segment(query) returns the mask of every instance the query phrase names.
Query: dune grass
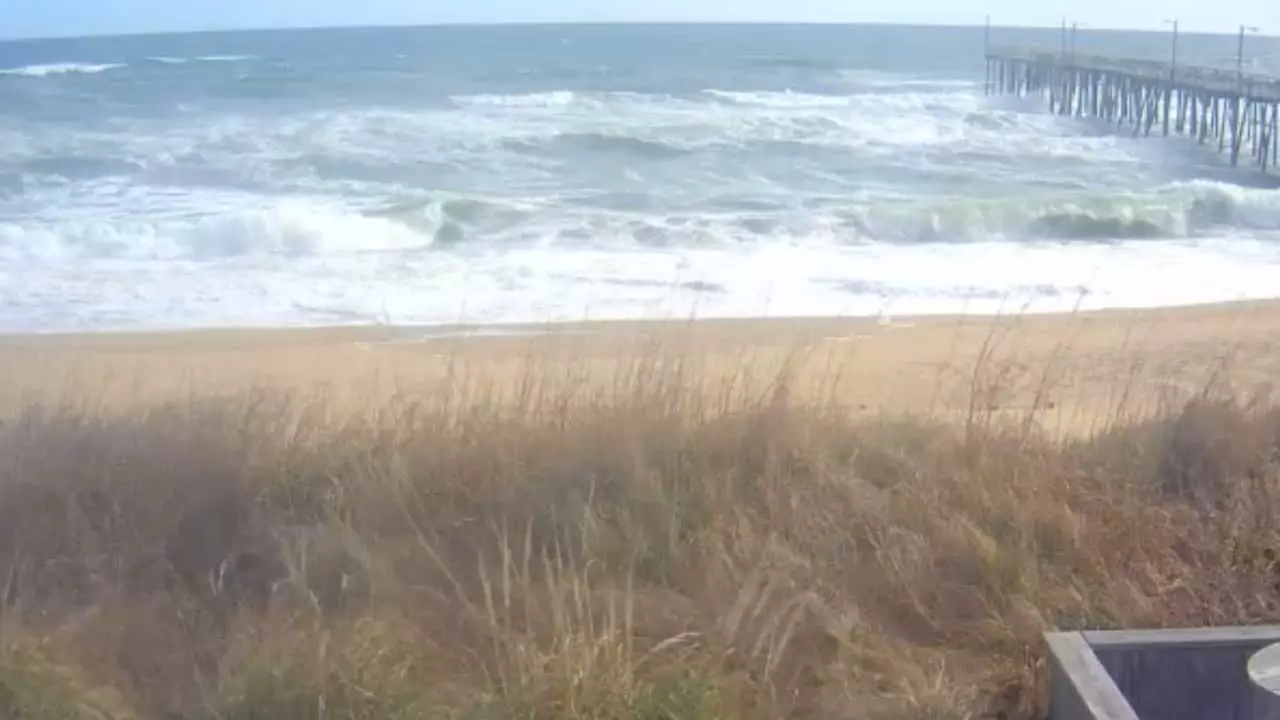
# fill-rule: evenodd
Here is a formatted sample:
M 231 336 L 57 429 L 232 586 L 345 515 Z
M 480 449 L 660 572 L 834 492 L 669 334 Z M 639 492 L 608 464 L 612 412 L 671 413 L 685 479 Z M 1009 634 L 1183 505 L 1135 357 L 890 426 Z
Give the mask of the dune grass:
M 32 405 L 0 425 L 0 717 L 16 720 L 517 720 L 651 720 L 1035 717 L 1045 697 L 1042 633 L 1055 628 L 1151 627 L 1270 621 L 1280 617 L 1275 549 L 1280 548 L 1280 411 L 1268 402 L 1207 391 L 1148 420 L 1115 423 L 1089 438 L 1050 438 L 1026 417 L 995 416 L 975 401 L 966 420 L 876 416 L 792 397 L 785 368 L 768 386 L 724 381 L 705 388 L 693 362 L 650 357 L 593 386 L 533 371 L 498 402 L 483 379 L 452 376 L 435 391 L 402 396 L 361 413 L 335 412 L 322 397 L 257 391 L 223 397 L 192 396 L 125 414 Z M 1000 375 L 974 372 L 974 393 Z

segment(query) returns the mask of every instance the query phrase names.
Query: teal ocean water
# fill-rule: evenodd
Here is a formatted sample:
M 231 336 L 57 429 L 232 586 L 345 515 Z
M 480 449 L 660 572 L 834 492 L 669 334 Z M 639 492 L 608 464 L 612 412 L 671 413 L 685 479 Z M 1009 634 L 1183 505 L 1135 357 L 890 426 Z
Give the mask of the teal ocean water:
M 1280 189 L 1255 170 L 1230 170 L 1214 152 L 1177 140 L 1135 138 L 1094 122 L 1050 117 L 1039 102 L 983 96 L 983 29 L 846 26 L 719 26 L 708 25 L 348 29 L 0 42 L 0 332 L 389 322 L 399 324 L 538 322 L 596 318 L 858 315 L 1162 305 L 1280 295 Z M 1078 50 L 1165 58 L 1168 34 L 1080 31 Z M 1184 62 L 1235 66 L 1235 38 L 1183 35 Z M 1246 51 L 1250 70 L 1280 72 L 1280 43 L 1251 36 Z M 994 42 L 1058 47 L 1058 30 L 996 30 Z

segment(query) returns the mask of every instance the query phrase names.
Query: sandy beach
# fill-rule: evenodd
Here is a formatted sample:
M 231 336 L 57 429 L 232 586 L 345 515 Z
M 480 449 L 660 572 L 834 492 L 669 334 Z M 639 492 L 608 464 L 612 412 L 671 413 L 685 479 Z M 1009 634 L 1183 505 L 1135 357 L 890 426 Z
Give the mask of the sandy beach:
M 1178 402 L 1211 384 L 1246 396 L 1267 391 L 1280 366 L 1280 301 L 1148 310 L 1123 310 L 1063 315 L 873 319 L 782 319 L 588 323 L 545 326 L 228 330 L 141 334 L 28 335 L 0 337 L 0 365 L 5 369 L 0 402 L 8 410 L 30 402 L 66 402 L 121 409 L 195 395 L 221 395 L 254 388 L 323 393 L 328 401 L 366 406 L 396 394 L 432 392 L 443 382 L 481 386 L 495 399 L 531 375 L 605 387 L 644 360 L 680 361 L 698 374 L 689 387 L 717 387 L 717 378 L 767 386 L 786 365 L 797 397 L 867 412 L 964 415 L 976 406 L 1005 414 L 1038 409 L 1049 428 L 1077 431 L 1092 428 L 1118 414 L 1142 413 L 1163 403 Z

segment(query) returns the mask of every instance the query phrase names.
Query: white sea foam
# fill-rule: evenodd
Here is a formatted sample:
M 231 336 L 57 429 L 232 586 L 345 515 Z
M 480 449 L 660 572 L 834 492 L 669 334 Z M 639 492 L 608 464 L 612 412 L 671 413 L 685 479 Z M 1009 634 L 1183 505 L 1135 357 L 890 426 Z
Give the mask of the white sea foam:
M 848 69 L 840 72 L 839 77 L 855 88 L 878 89 L 899 92 L 907 88 L 917 89 L 928 88 L 934 90 L 973 90 L 979 88 L 981 84 L 974 80 L 939 77 L 905 77 L 901 74 L 885 72 L 868 69 Z
M 996 243 L 910 245 L 818 246 L 780 243 L 660 252 L 526 247 L 499 253 L 354 254 L 343 257 L 302 255 L 281 262 L 269 256 L 239 257 L 228 263 L 184 260 L 165 263 L 120 259 L 26 265 L 17 273 L 0 261 L 0 328 L 23 330 L 384 322 L 409 325 L 466 322 L 492 323 L 594 319 L 994 312 L 1030 312 L 1099 307 L 1140 307 L 1269 297 L 1280 280 L 1280 260 L 1273 245 L 1224 237 L 1193 245 L 1132 242 L 1112 246 Z
M 539 93 L 500 95 L 490 94 L 455 96 L 452 100 L 458 105 L 476 107 L 522 108 L 562 108 L 572 105 L 581 100 L 581 95 L 572 91 L 562 90 Z
M 584 140 L 580 155 L 567 157 L 568 162 L 591 162 L 592 138 L 613 138 L 616 149 L 729 151 L 785 143 L 800 148 L 879 151 L 892 163 L 902 148 L 936 148 L 961 152 L 982 152 L 1003 158 L 1076 157 L 1097 161 L 1132 162 L 1133 156 L 1112 137 L 1053 136 L 1052 118 L 982 109 L 977 98 L 963 93 L 885 95 L 848 97 L 775 93 L 722 93 L 741 102 L 719 102 L 700 97 L 629 94 L 586 95 L 562 91 L 541 94 L 455 98 L 453 106 L 403 110 L 368 108 L 337 108 L 267 116 L 217 114 L 193 117 L 178 125 L 147 120 L 114 125 L 81 135 L 68 135 L 56 128 L 34 125 L 20 131 L 0 126 L 0 160 L 14 162 L 49 156 L 106 158 L 117 162 L 142 163 L 149 168 L 205 166 L 253 179 L 307 172 L 298 162 L 312 157 L 331 165 L 345 163 L 399 167 L 430 160 L 517 174 L 501 178 L 504 184 L 518 182 L 521 171 L 545 172 L 530 151 L 549 144 L 559 153 L 573 152 L 572 138 Z
M 760 91 L 748 92 L 707 89 L 705 94 L 738 105 L 787 110 L 806 110 L 828 108 L 856 108 L 862 110 L 909 111 L 937 111 L 941 110 L 974 109 L 979 105 L 977 96 L 970 92 L 951 91 L 941 92 L 856 93 L 847 95 L 817 94 L 788 91 Z
M 195 60 L 203 62 L 241 62 L 254 60 L 258 57 L 251 55 L 239 55 L 234 54 L 230 55 L 214 55 L 196 56 Z
M 44 77 L 53 75 L 74 74 L 97 74 L 126 67 L 126 65 L 118 63 L 97 64 L 67 62 L 63 63 L 38 64 L 6 69 L 0 69 L 0 75 L 31 77 Z
M 207 56 L 185 57 L 163 56 L 153 56 L 146 59 L 154 62 L 171 65 L 181 65 L 193 62 L 242 62 L 256 59 L 256 56 L 246 55 L 209 55 Z
M 841 96 L 823 95 L 789 92 L 749 92 L 709 89 L 705 91 L 707 95 L 739 105 L 784 109 L 827 108 L 848 107 L 857 99 L 851 96 Z

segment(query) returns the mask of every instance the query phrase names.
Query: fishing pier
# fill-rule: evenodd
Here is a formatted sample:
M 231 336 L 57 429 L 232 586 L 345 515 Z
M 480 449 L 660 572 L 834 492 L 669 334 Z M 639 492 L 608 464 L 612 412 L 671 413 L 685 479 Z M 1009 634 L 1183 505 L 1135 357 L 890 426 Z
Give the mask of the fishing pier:
M 986 53 L 986 94 L 1045 97 L 1051 112 L 1068 117 L 1089 118 L 1114 125 L 1137 136 L 1178 135 L 1208 146 L 1216 143 L 1219 152 L 1229 154 L 1231 166 L 1239 166 L 1243 157 L 1265 171 L 1280 162 L 1280 78 L 1247 74 L 1242 71 L 1179 65 L 1175 63 L 1064 52 L 1058 53 L 1024 49 L 989 47 Z

